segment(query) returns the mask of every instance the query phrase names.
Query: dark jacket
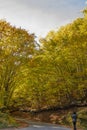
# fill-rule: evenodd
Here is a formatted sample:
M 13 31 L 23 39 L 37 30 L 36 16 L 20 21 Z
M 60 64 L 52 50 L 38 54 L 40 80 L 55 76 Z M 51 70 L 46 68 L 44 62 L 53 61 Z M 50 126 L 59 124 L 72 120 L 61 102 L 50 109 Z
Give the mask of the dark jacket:
M 77 115 L 78 114 L 74 113 L 72 115 L 72 121 L 75 122 L 77 121 Z

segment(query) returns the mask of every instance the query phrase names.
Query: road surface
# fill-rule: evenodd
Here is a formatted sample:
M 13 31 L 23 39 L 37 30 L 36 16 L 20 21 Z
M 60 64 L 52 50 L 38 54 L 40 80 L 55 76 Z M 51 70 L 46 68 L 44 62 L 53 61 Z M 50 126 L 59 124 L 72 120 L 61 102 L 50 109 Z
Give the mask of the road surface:
M 19 130 L 71 130 L 69 128 L 65 128 L 56 126 L 54 126 L 50 125 L 52 126 L 48 125 L 50 126 L 44 125 L 33 125 L 27 128 L 23 128 Z
M 70 128 L 66 128 L 56 125 L 47 124 L 43 123 L 45 124 L 40 124 L 36 123 L 36 124 L 31 122 L 29 126 L 30 127 L 22 128 L 13 128 L 3 129 L 6 130 L 72 130 Z M 1 130 L 3 130 L 2 128 Z

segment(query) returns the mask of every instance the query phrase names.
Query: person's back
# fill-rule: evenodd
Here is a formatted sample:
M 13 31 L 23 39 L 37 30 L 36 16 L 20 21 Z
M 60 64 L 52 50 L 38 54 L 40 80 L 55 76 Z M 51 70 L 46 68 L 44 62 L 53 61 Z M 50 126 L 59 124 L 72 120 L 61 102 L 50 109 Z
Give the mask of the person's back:
M 74 126 L 74 130 L 76 130 L 76 128 L 77 116 L 76 112 L 73 112 L 72 117 L 72 121 Z

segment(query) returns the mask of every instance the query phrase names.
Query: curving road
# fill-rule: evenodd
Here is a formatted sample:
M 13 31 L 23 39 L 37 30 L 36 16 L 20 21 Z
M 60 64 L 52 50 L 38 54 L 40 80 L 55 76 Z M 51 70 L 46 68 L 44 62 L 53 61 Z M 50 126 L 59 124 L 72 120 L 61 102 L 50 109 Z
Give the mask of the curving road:
M 22 130 L 71 130 L 69 128 L 65 128 L 51 125 L 31 125 L 30 127 L 26 128 L 19 129 Z
M 23 128 L 9 128 L 3 130 L 71 130 L 70 128 L 66 128 L 56 125 L 49 124 L 45 123 L 41 123 L 31 122 L 29 123 L 29 127 Z M 2 130 L 4 129 L 0 129 L 1 130 Z
M 62 127 L 54 126 L 41 126 L 37 125 L 34 125 L 30 126 L 26 128 L 15 128 L 1 129 L 2 130 L 70 130 L 72 129 Z
M 32 122 L 31 122 L 29 126 L 30 127 L 22 128 L 15 128 L 11 129 L 13 128 L 5 129 L 3 130 L 72 130 L 70 128 L 66 128 L 56 125 L 47 124 L 43 123 L 45 124 L 40 124 Z

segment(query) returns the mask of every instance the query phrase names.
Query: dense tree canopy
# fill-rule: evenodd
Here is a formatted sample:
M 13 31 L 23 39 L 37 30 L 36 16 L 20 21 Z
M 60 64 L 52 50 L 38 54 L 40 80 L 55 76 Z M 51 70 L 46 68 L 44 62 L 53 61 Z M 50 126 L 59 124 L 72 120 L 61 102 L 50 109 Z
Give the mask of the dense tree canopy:
M 38 50 L 36 46 L 39 44 L 36 44 L 35 38 L 34 34 L 29 34 L 26 30 L 19 28 L 13 27 L 8 23 L 6 21 L 0 20 L 0 106 L 3 107 L 3 106 L 8 107 L 14 105 L 18 107 L 18 105 L 23 105 L 27 106 L 31 108 L 38 109 L 52 107 L 56 106 L 57 107 L 63 107 L 68 106 L 74 104 L 82 104 L 87 103 L 87 78 L 86 80 L 87 74 L 87 11 L 86 9 L 82 12 L 84 13 L 84 17 L 83 18 L 79 18 L 74 21 L 66 26 L 62 27 L 57 31 L 50 31 L 46 37 L 47 38 L 44 38 L 40 39 L 40 46 Z
M 34 55 L 35 45 L 34 35 L 29 33 L 23 29 L 14 27 L 13 28 L 10 24 L 3 20 L 1 20 L 0 23 L 0 91 L 0 105 L 5 105 L 5 106 L 9 105 L 10 100 L 11 100 L 15 90 L 19 89 L 19 88 L 23 87 L 24 77 L 26 76 L 25 69 L 28 62 L 30 62 L 32 56 Z
M 86 17 L 87 15 L 85 13 L 84 18 L 79 18 L 74 21 L 74 22 L 69 24 L 64 27 L 61 27 L 60 30 L 56 31 L 52 31 L 48 33 L 47 37 L 45 39 L 41 39 L 43 54 L 42 54 L 44 58 L 46 66 L 45 67 L 46 73 L 48 72 L 51 79 L 48 78 L 50 92 L 52 88 L 52 90 L 51 97 L 53 94 L 53 98 L 49 99 L 52 100 L 53 100 L 54 97 L 54 103 L 60 105 L 66 105 L 86 102 L 87 92 L 87 78 L 86 80 L 87 74 L 87 51 L 86 53 L 87 47 L 87 21 Z M 42 60 L 42 55 L 41 58 Z

